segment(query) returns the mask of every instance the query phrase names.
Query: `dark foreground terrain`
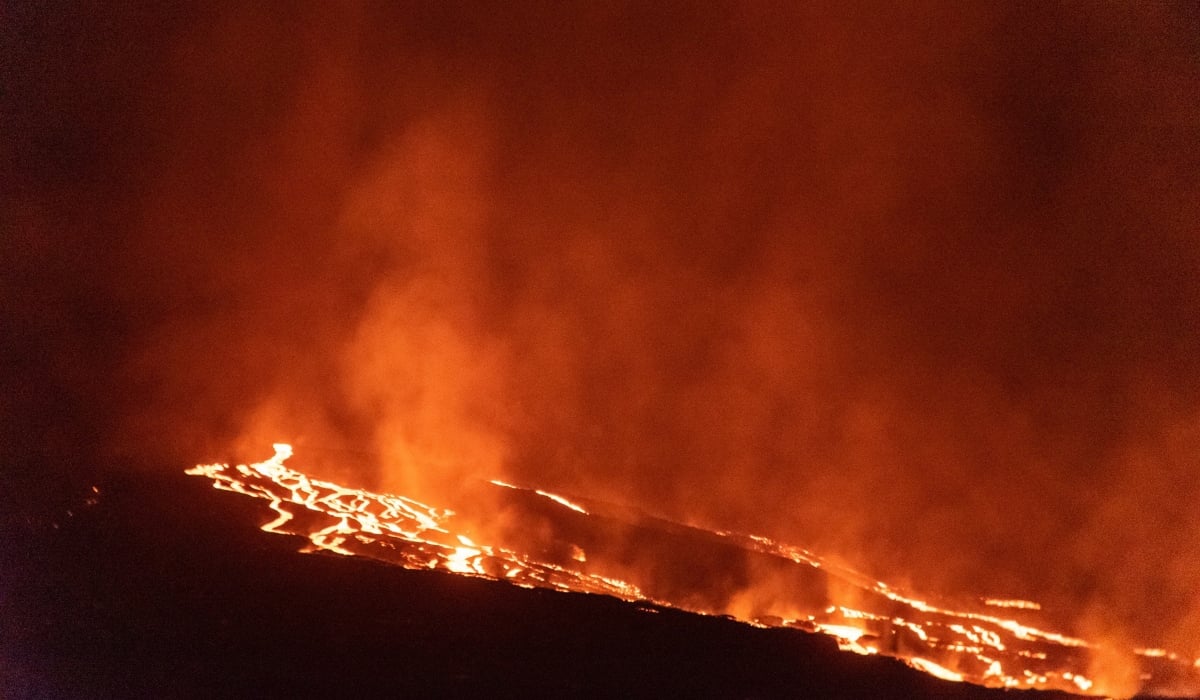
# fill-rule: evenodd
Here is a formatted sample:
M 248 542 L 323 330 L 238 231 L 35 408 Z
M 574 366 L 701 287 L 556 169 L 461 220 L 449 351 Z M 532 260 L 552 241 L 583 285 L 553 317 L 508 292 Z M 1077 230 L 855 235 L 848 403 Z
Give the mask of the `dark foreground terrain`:
M 257 531 L 265 516 L 257 504 L 212 489 L 207 481 L 168 474 L 117 474 L 57 484 L 52 494 L 5 488 L 0 572 L 0 695 L 5 698 L 82 698 L 523 696 L 527 697 L 634 696 L 749 698 L 769 697 L 954 698 L 1067 697 L 1055 694 L 993 690 L 941 681 L 891 660 L 840 653 L 831 639 L 794 630 L 756 629 L 728 620 L 636 606 L 599 596 L 522 589 L 496 582 L 431 572 L 413 572 L 365 560 L 297 553 L 301 540 Z

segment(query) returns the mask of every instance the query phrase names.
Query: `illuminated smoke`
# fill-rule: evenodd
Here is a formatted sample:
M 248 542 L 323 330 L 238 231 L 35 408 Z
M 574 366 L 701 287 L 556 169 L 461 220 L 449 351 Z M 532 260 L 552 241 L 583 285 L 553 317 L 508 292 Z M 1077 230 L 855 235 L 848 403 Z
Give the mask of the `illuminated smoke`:
M 253 457 L 262 444 L 289 439 L 331 475 L 418 496 L 493 477 L 638 504 L 676 518 L 757 531 L 831 552 L 883 576 L 1078 611 L 1089 633 L 1200 655 L 1200 352 L 1200 274 L 1196 18 L 1189 6 L 872 9 L 606 5 L 591 9 L 344 5 L 283 12 L 220 3 L 189 11 L 4 9 L 4 264 L 6 458 L 43 443 L 70 455 L 99 440 L 110 454 L 151 465 Z

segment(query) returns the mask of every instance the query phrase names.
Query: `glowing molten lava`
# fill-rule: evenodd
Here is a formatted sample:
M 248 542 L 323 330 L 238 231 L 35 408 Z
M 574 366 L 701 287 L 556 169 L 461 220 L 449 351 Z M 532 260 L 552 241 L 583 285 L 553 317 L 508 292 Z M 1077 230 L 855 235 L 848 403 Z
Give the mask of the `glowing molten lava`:
M 1113 650 L 1083 639 L 1038 628 L 1039 605 L 1033 601 L 981 598 L 971 604 L 938 605 L 916 597 L 803 550 L 764 537 L 678 525 L 605 504 L 582 503 L 545 491 L 492 480 L 512 525 L 487 535 L 471 531 L 452 510 L 435 508 L 402 496 L 373 493 L 311 478 L 284 465 L 293 452 L 288 444 L 276 444 L 273 457 L 252 465 L 200 464 L 186 473 L 211 478 L 217 488 L 267 500 L 277 516 L 261 528 L 268 532 L 305 536 L 310 542 L 302 551 L 364 556 L 414 569 L 435 569 L 505 581 L 522 586 L 601 594 L 704 614 L 728 615 L 753 625 L 794 628 L 831 635 L 843 650 L 897 657 L 919 670 L 949 681 L 965 681 L 995 687 L 1050 689 L 1096 694 L 1125 694 L 1129 690 L 1109 687 L 1092 675 L 1099 659 L 1126 658 L 1137 665 L 1144 691 L 1193 692 L 1200 687 L 1200 662 L 1163 649 Z M 697 573 L 715 568 L 738 573 L 750 583 L 733 591 L 723 590 Z M 657 567 L 646 563 L 665 561 L 677 566 Z

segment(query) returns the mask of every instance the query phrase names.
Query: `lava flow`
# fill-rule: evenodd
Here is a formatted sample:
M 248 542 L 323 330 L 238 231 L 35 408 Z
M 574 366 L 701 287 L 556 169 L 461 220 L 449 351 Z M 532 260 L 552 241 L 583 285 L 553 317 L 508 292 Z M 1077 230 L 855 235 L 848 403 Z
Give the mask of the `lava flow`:
M 1163 649 L 1117 650 L 1076 636 L 1052 631 L 1038 622 L 1041 606 L 1032 601 L 985 598 L 952 604 L 935 604 L 801 549 L 760 536 L 702 529 L 661 520 L 631 510 L 496 481 L 487 484 L 507 523 L 482 535 L 464 516 L 401 496 L 373 493 L 314 479 L 284 465 L 293 452 L 288 444 L 276 444 L 272 458 L 251 465 L 201 464 L 186 473 L 211 478 L 217 488 L 267 500 L 277 516 L 261 528 L 268 532 L 305 536 L 310 542 L 303 550 L 367 557 L 413 569 L 435 569 L 505 581 L 518 585 L 607 595 L 627 600 L 705 614 L 726 615 L 753 625 L 792 628 L 831 635 L 843 650 L 897 657 L 916 669 L 945 679 L 998 687 L 1059 690 L 1087 694 L 1126 695 L 1134 692 L 1193 693 L 1200 688 L 1200 661 Z M 1141 688 L 1119 687 L 1106 680 L 1114 658 L 1132 666 Z

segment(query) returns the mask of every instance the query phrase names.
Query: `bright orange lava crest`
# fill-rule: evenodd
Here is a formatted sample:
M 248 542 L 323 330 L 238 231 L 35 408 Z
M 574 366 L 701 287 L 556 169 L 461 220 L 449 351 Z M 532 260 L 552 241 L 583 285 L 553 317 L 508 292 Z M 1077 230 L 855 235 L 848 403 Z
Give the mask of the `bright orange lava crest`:
M 284 465 L 293 454 L 290 445 L 276 443 L 273 457 L 252 465 L 200 464 L 185 473 L 210 478 L 216 488 L 267 500 L 276 517 L 261 528 L 268 532 L 304 536 L 310 541 L 303 551 L 367 557 L 414 569 L 437 569 L 532 587 L 600 594 L 703 614 L 726 615 L 757 626 L 788 627 L 833 636 L 842 650 L 891 656 L 938 678 L 996 687 L 1050 689 L 1086 694 L 1125 695 L 1128 689 L 1106 687 L 1101 677 L 1094 677 L 1098 659 L 1129 658 L 1146 691 L 1200 693 L 1200 661 L 1163 649 L 1137 649 L 1121 654 L 1084 639 L 1039 628 L 1035 617 L 1042 607 L 1033 601 L 980 598 L 977 606 L 935 604 L 828 561 L 808 551 L 759 536 L 708 530 L 632 515 L 628 511 L 498 481 L 489 482 L 510 499 L 506 514 L 536 511 L 541 531 L 562 522 L 572 538 L 557 542 L 480 541 L 483 535 L 464 531 L 452 510 L 436 508 L 402 496 L 373 493 L 311 478 Z M 771 579 L 733 594 L 705 590 L 705 581 L 691 577 L 665 582 L 636 563 L 660 555 L 745 568 L 753 558 L 753 571 Z M 629 551 L 630 532 L 641 551 Z

